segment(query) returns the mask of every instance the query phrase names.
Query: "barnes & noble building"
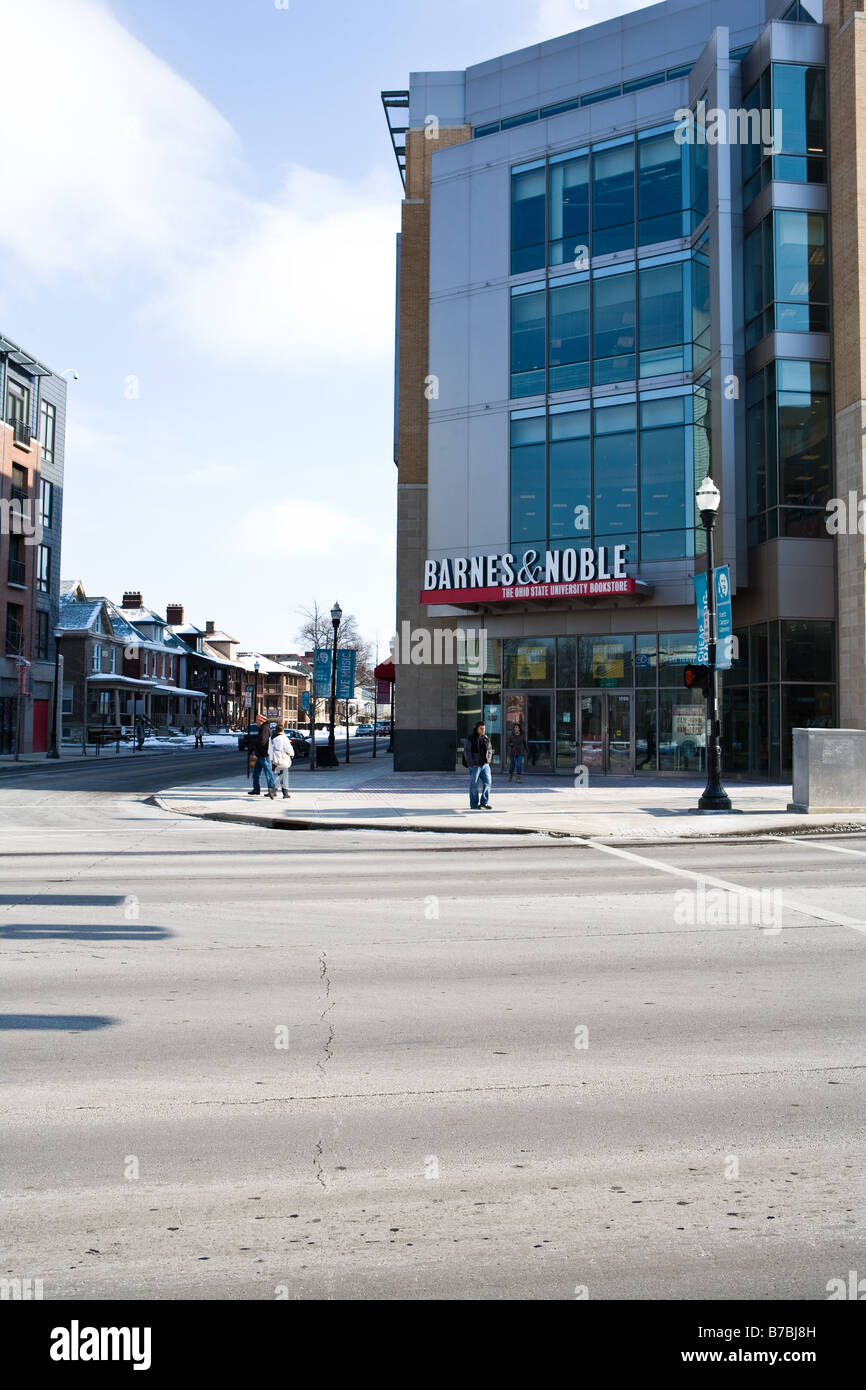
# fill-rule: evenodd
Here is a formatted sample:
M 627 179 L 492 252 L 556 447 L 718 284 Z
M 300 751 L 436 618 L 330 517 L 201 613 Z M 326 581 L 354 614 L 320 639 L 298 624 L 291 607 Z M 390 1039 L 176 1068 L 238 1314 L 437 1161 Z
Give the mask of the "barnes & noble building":
M 396 665 L 396 768 L 452 770 L 464 735 L 483 717 L 501 757 L 510 725 L 519 718 L 530 742 L 530 773 L 697 774 L 704 770 L 703 696 L 683 685 L 683 667 L 696 661 L 695 573 L 705 567 L 705 543 L 694 494 L 709 472 L 721 492 L 714 560 L 730 568 L 734 634 L 731 667 L 723 673 L 723 751 L 726 775 L 788 777 L 795 726 L 866 727 L 864 541 L 856 523 L 864 490 L 861 291 L 857 250 L 857 142 L 866 139 L 857 93 L 866 37 L 853 4 L 667 2 L 459 72 L 414 73 L 408 91 L 383 94 L 406 191 L 399 241 L 395 453 L 398 472 L 398 628 L 485 631 L 484 660 Z M 850 517 L 831 535 L 827 506 L 846 498 Z M 769 139 L 749 139 L 775 111 Z

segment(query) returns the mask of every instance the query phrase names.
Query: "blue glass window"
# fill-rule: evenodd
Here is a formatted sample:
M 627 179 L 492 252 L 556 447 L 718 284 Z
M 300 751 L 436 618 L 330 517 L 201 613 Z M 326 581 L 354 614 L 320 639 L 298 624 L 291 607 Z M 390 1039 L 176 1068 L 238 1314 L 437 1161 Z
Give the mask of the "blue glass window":
M 514 172 L 511 181 L 511 273 L 515 274 L 544 267 L 545 252 L 545 198 L 546 168 L 542 165 Z
M 635 244 L 635 146 L 632 138 L 626 143 L 615 145 L 611 148 L 598 147 L 593 150 L 593 256 L 600 256 L 632 248 Z
M 589 281 L 587 276 L 581 282 L 551 285 L 549 296 L 549 392 L 587 387 L 589 382 Z
M 601 385 L 635 378 L 635 276 L 633 271 L 606 276 L 596 276 L 593 280 L 593 326 L 594 384 Z
M 517 397 L 545 393 L 545 293 L 543 288 L 538 290 L 533 288 L 530 292 L 511 295 L 511 397 Z
M 640 376 L 644 378 L 683 372 L 691 366 L 689 346 L 691 335 L 688 319 L 688 284 L 689 262 L 685 260 L 639 270 Z
M 684 219 L 684 209 L 688 209 L 687 162 L 687 145 L 677 143 L 673 130 L 638 140 L 637 154 L 638 168 L 638 206 L 639 228 L 638 243 L 642 245 L 676 239 L 688 234 L 689 228 Z
M 549 422 L 549 490 L 549 536 L 551 542 L 588 543 L 591 535 L 591 492 L 590 413 L 588 409 L 551 412 Z
M 637 513 L 636 409 L 634 404 L 608 406 L 593 410 L 593 445 L 593 518 L 595 543 L 609 545 L 624 543 L 634 546 L 636 542 Z
M 545 415 L 541 412 L 528 418 L 511 418 L 511 467 L 510 471 L 511 543 L 515 549 L 527 546 L 544 549 L 546 526 L 546 484 Z
M 556 265 L 586 259 L 589 253 L 589 159 L 588 152 L 561 160 L 550 161 L 550 247 L 549 264 Z

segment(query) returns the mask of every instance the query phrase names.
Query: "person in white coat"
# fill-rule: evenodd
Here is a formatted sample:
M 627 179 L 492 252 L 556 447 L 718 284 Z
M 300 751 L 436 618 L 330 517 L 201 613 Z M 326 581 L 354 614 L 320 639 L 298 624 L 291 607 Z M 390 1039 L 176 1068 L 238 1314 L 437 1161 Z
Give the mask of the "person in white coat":
M 294 755 L 294 750 L 291 741 L 285 733 L 283 724 L 277 724 L 275 732 L 270 743 L 270 757 L 275 779 L 275 785 L 281 790 L 283 798 L 289 798 L 290 794 L 288 789 L 289 775 Z

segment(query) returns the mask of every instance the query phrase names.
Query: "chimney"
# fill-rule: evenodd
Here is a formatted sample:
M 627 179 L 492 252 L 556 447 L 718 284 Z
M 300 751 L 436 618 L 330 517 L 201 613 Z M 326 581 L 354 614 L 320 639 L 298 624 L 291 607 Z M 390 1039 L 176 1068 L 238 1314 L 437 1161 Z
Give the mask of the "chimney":
M 122 608 L 129 609 L 141 608 L 143 606 L 142 595 L 141 591 L 128 591 L 123 594 Z
M 166 620 L 169 626 L 182 626 L 184 622 L 184 607 L 179 604 L 169 604 L 166 609 Z
M 216 629 L 215 628 L 215 620 L 206 620 L 206 629 L 205 627 L 206 634 L 214 634 Z

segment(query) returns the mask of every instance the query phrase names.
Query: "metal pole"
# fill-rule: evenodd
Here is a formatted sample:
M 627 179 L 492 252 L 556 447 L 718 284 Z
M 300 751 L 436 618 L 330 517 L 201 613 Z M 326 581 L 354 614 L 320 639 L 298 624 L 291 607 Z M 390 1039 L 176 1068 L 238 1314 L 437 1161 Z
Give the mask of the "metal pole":
M 349 717 L 349 702 L 348 699 L 345 703 L 345 716 L 346 738 L 346 756 L 345 760 L 346 764 L 350 764 L 350 740 Z
M 46 756 L 53 759 L 59 759 L 60 755 L 58 745 L 58 703 L 60 656 L 60 638 L 55 636 L 55 665 L 52 710 L 52 739 L 51 746 Z
M 337 759 L 335 749 L 336 697 L 336 676 L 339 621 L 333 619 L 333 638 L 330 707 L 329 736 L 328 743 L 328 761 L 327 765 L 332 767 L 337 766 Z
M 373 735 L 373 751 L 372 755 L 375 760 L 377 754 L 376 748 L 377 740 L 378 708 L 378 678 L 374 675 L 374 712 Z M 377 658 L 378 656 L 378 647 L 377 649 Z
M 710 686 L 707 703 L 708 708 L 707 729 L 707 780 L 705 790 L 699 801 L 699 810 L 730 811 L 732 803 L 721 782 L 721 730 L 717 656 L 715 588 L 713 534 L 716 513 L 708 510 L 700 513 L 707 537 L 707 595 L 708 617 L 708 663 L 710 674 Z

